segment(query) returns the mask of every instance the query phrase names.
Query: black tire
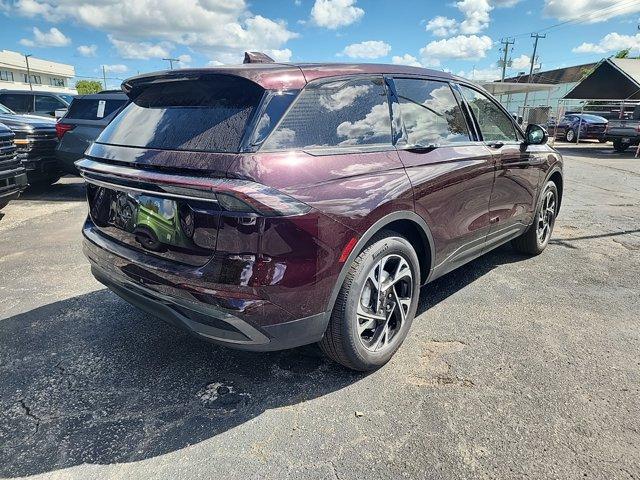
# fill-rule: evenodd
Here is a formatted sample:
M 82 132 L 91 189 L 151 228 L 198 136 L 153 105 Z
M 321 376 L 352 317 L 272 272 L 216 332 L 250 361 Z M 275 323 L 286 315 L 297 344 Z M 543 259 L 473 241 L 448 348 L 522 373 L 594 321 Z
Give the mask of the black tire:
M 38 178 L 34 180 L 29 178 L 29 190 L 33 192 L 37 192 L 46 190 L 49 187 L 57 182 L 61 177 L 59 176 L 52 177 L 44 177 Z
M 572 143 L 576 143 L 577 141 L 577 135 L 574 129 L 568 129 L 565 133 L 565 140 L 568 142 Z
M 0 200 L 0 210 L 7 206 L 10 201 L 11 200 Z
M 541 192 L 533 223 L 522 235 L 512 240 L 512 244 L 515 249 L 520 252 L 529 255 L 539 255 L 546 247 L 552 234 L 556 216 L 558 211 L 559 201 L 559 197 L 556 184 L 552 181 L 548 181 Z M 545 198 L 549 192 L 552 192 L 554 200 L 554 211 L 553 216 L 550 221 L 548 234 L 544 238 L 540 238 L 538 229 L 540 224 L 541 213 L 545 208 Z
M 420 281 L 420 271 L 418 257 L 410 242 L 393 231 L 381 231 L 373 237 L 367 245 L 351 264 L 335 303 L 327 330 L 319 345 L 323 352 L 334 361 L 348 368 L 359 371 L 369 371 L 377 369 L 387 363 L 403 342 L 409 330 L 417 309 Z M 376 352 L 364 346 L 362 334 L 358 332 L 359 318 L 356 314 L 370 272 L 374 272 L 384 259 L 391 258 L 404 258 L 411 273 L 411 279 L 406 280 L 405 288 L 411 287 L 411 298 L 404 318 L 390 340 L 384 349 Z
M 630 144 L 628 143 L 624 143 L 620 140 L 614 140 L 613 143 L 613 147 L 615 152 L 621 153 L 625 151 L 629 148 Z

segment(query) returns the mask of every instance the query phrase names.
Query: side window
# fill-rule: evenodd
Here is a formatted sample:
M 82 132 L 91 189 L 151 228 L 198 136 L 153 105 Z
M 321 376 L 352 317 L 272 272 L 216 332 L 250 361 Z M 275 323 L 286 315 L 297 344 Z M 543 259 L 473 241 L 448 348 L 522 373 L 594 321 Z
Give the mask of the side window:
M 1 103 L 10 109 L 15 111 L 19 113 L 22 112 L 27 112 L 31 110 L 29 107 L 29 102 L 32 97 L 29 95 L 9 94 L 0 95 L 0 103 Z
M 408 144 L 415 145 L 445 144 L 470 140 L 469 132 L 461 109 L 448 84 L 443 82 L 418 79 L 394 79 L 399 102 L 402 119 L 406 130 Z
M 511 118 L 504 113 L 495 103 L 482 93 L 467 87 L 461 85 L 460 87 L 477 121 L 483 137 L 484 141 L 517 141 L 516 131 Z
M 67 108 L 65 104 L 56 98 L 51 96 L 40 95 L 36 95 L 35 102 L 35 111 L 43 112 L 52 112 L 59 109 Z
M 319 84 L 310 84 L 303 90 L 280 124 L 264 143 L 264 148 L 269 150 L 282 149 L 304 149 L 317 147 L 376 146 L 391 146 L 391 129 L 388 103 L 382 77 L 379 78 L 365 78 L 354 80 L 342 80 Z

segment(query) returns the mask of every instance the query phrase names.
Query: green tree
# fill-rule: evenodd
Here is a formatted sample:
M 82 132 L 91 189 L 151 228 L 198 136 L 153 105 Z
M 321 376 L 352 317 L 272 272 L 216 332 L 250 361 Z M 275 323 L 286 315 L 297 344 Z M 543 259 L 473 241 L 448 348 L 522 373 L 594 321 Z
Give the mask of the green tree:
M 629 58 L 630 50 L 629 48 L 618 51 L 614 56 L 615 58 L 619 58 L 621 59 L 625 58 Z
M 86 94 L 90 94 L 99 92 L 103 90 L 103 86 L 101 82 L 97 81 L 89 80 L 80 80 L 76 82 L 75 87 L 79 94 L 83 95 Z

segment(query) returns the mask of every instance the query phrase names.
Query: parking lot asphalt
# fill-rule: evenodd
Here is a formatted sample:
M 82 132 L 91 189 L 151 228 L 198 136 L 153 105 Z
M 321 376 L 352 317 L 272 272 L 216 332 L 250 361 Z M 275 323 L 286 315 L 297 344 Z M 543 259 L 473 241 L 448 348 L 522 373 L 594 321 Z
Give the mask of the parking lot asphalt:
M 565 146 L 565 195 L 551 244 L 542 255 L 529 259 L 504 246 L 422 289 L 418 316 L 403 347 L 387 366 L 369 375 L 352 373 L 326 361 L 314 347 L 269 354 L 239 352 L 203 343 L 130 306 L 93 280 L 81 251 L 80 228 L 86 212 L 81 181 L 65 178 L 45 193 L 24 195 L 0 214 L 0 477 L 99 479 L 114 478 L 338 479 L 441 478 L 557 478 L 640 479 L 640 162 L 631 152 L 615 155 L 609 145 Z

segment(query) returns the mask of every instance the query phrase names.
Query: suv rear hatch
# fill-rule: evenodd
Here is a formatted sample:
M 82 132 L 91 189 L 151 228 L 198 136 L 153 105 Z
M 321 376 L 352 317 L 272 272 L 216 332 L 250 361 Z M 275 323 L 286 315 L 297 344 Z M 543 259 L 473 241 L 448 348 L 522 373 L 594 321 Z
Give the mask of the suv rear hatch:
M 265 99 L 272 98 L 261 86 L 247 79 L 233 75 L 200 73 L 154 77 L 132 85 L 128 95 L 131 101 L 104 130 L 82 160 L 75 163 L 88 184 L 87 192 L 90 209 L 90 230 L 97 230 L 101 236 L 118 244 L 166 260 L 192 266 L 203 266 L 215 253 L 220 230 L 224 227 L 236 233 L 234 237 L 238 251 L 255 251 L 255 245 L 242 245 L 242 242 L 255 242 L 261 224 L 258 217 L 296 214 L 309 209 L 279 192 L 247 180 L 228 178 L 227 170 L 243 149 L 243 143 L 251 134 L 257 113 L 263 110 Z
M 86 150 L 115 116 L 128 100 L 125 94 L 121 92 L 115 93 L 105 93 L 75 97 L 66 113 L 55 126 L 59 140 L 56 150 L 56 156 L 62 169 L 67 173 L 76 174 L 78 173 L 73 163 L 82 157 Z

